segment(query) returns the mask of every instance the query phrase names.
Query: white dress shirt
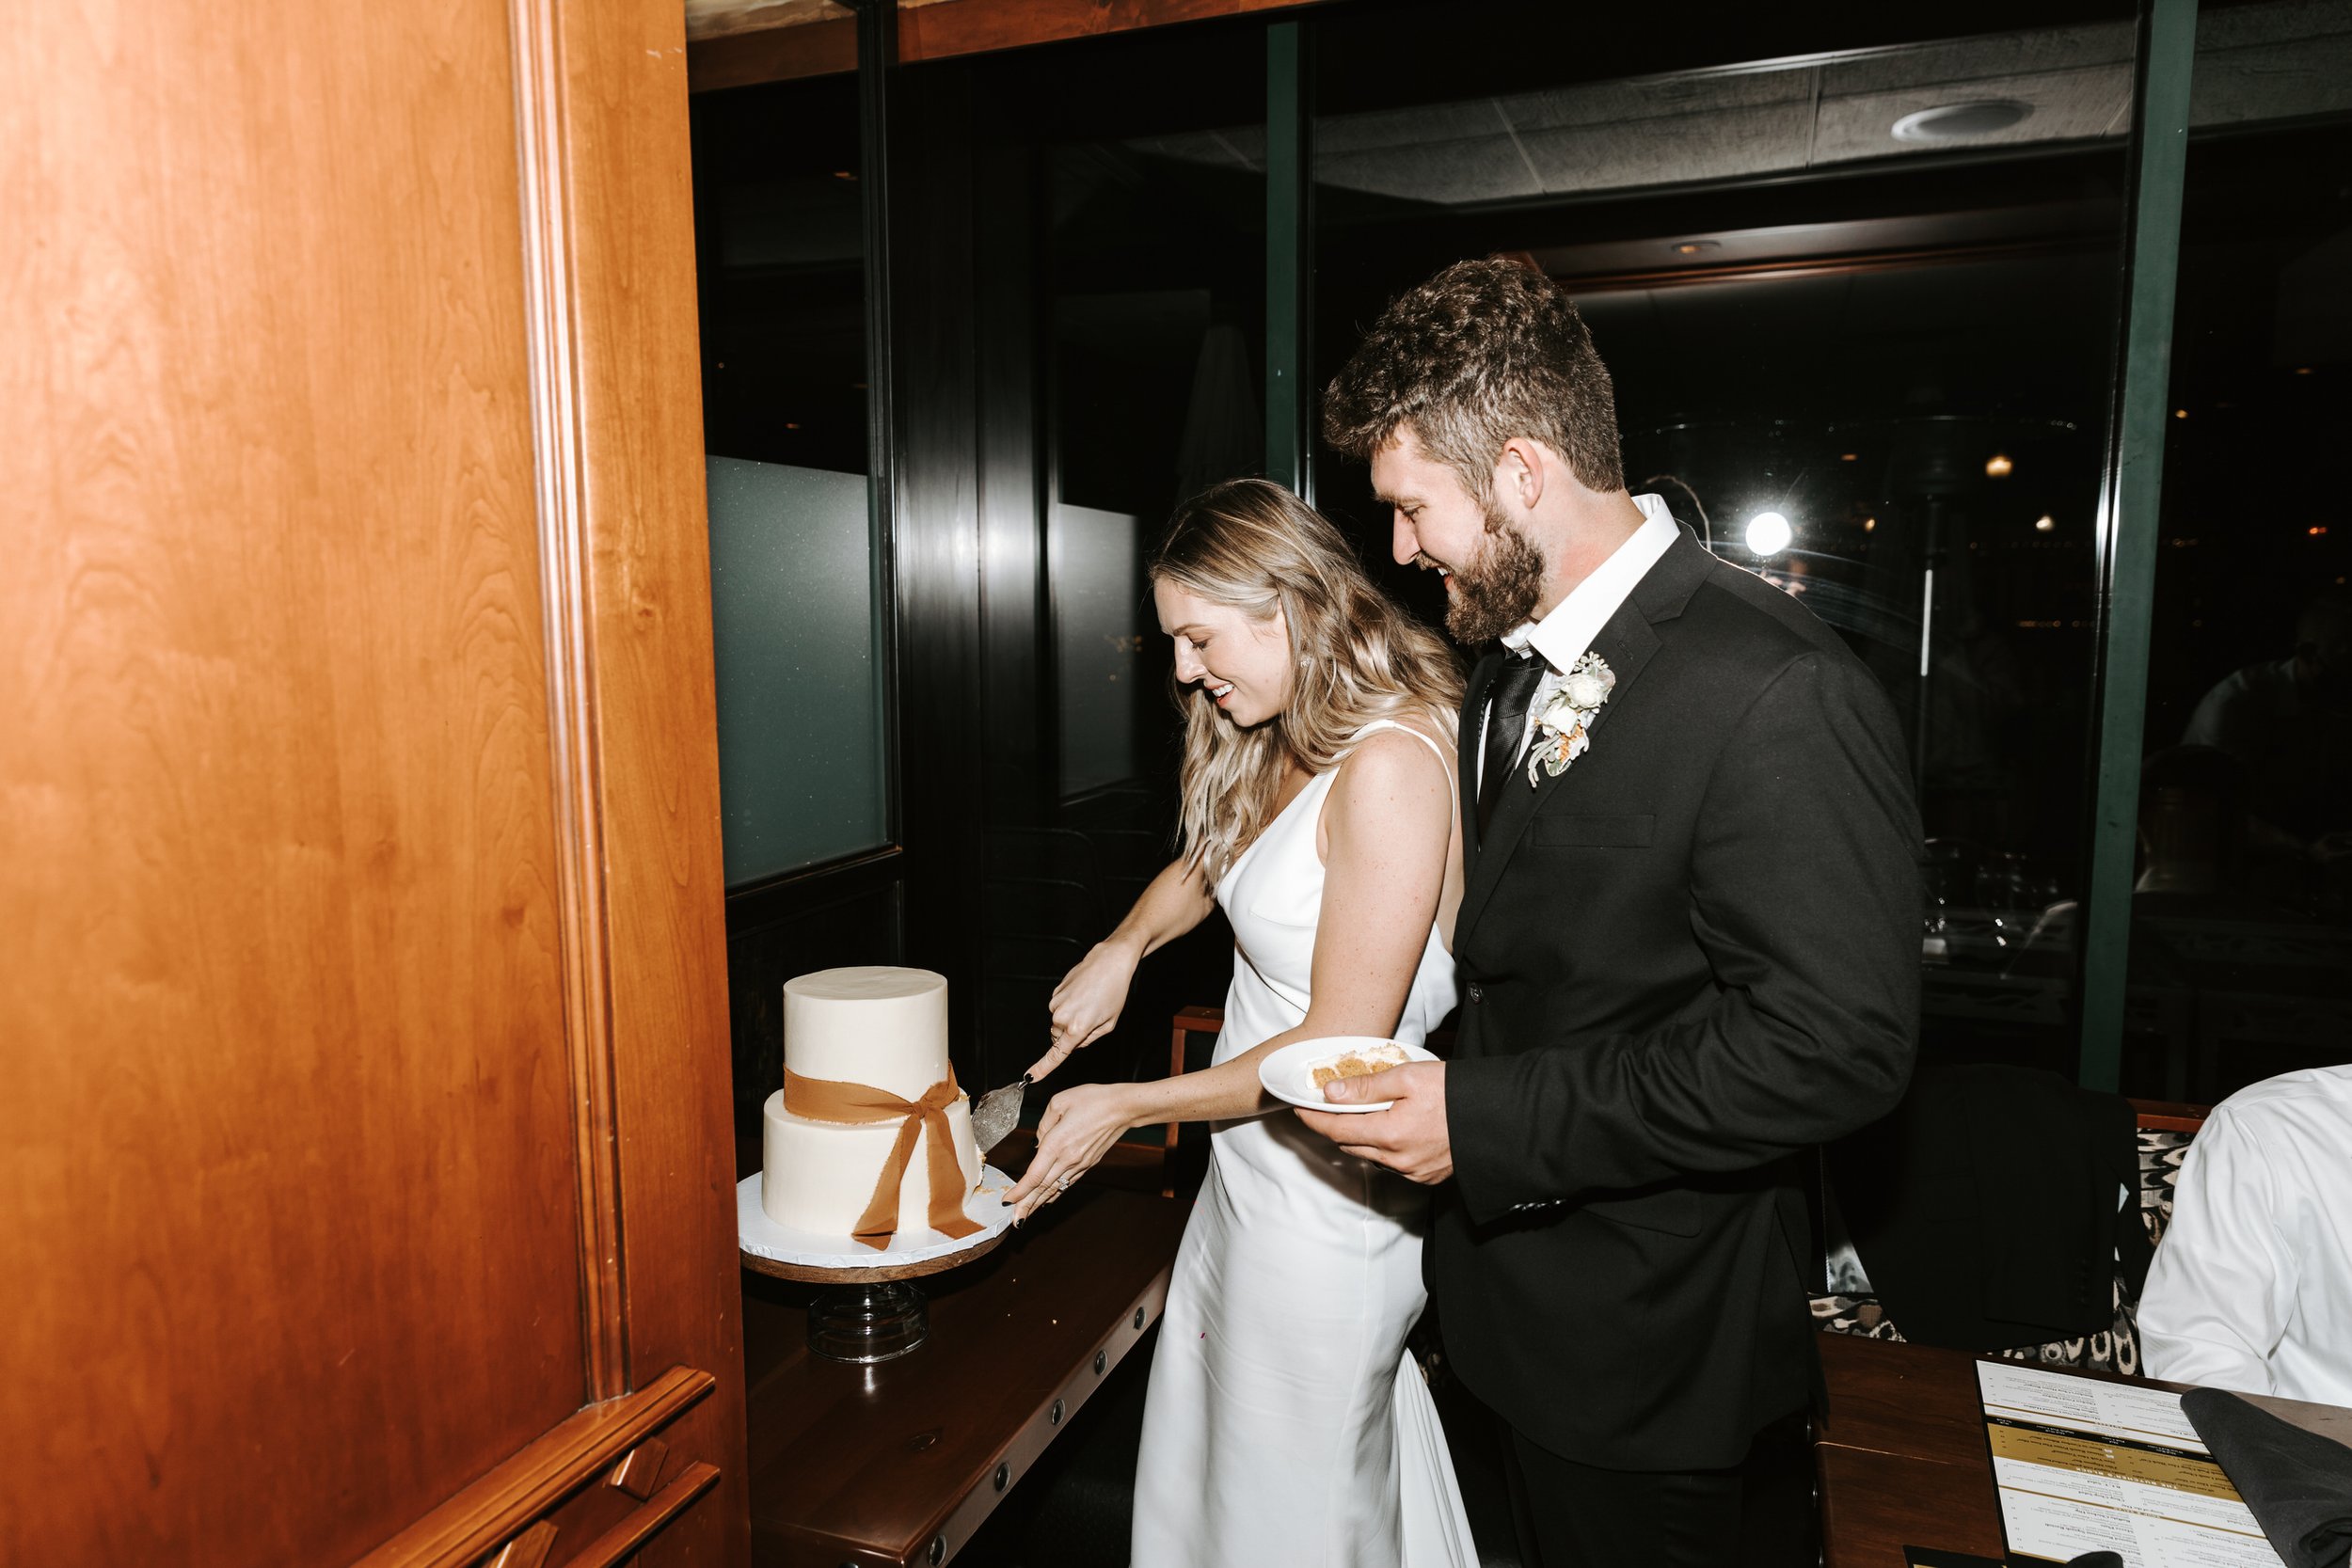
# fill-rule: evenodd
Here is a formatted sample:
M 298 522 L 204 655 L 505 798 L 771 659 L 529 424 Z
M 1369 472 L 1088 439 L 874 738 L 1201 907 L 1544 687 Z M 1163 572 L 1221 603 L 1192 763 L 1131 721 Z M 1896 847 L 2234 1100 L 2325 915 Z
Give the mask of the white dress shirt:
M 2295 1071 L 2253 1085 L 2224 1100 L 2191 1141 L 2181 1167 L 2172 1221 L 2153 1261 L 2138 1316 L 2146 1373 L 2154 1378 L 2352 1406 L 2352 1065 Z
M 1643 524 L 1539 622 L 1527 623 L 1502 637 L 1505 657 L 1541 657 L 1548 665 L 1531 702 L 1515 756 L 1523 759 L 1543 708 L 1568 671 L 1679 534 L 1679 528 L 1661 498 L 1653 493 L 1631 498 L 1644 515 Z M 1483 790 L 1484 744 L 1486 718 L 1482 716 L 1479 752 L 1480 785 Z

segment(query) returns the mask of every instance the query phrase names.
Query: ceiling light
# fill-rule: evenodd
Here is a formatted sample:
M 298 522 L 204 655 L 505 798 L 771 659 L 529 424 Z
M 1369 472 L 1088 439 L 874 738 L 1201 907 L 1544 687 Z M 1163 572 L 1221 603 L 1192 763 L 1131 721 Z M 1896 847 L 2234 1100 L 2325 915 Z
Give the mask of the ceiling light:
M 2188 413 L 2186 409 L 2183 408 L 2175 410 L 2175 418 L 2179 420 L 2185 420 L 2188 417 Z
M 1853 462 L 1858 460 L 1858 453 L 1851 452 L 1841 453 L 1840 460 L 1844 462 Z
M 854 181 L 857 177 L 853 171 L 848 170 L 835 170 L 833 177 L 838 180 L 847 181 Z
M 2013 99 L 1991 99 L 1941 105 L 1905 115 L 1894 123 L 1891 133 L 1897 140 L 1913 143 L 1939 143 L 1966 140 L 2010 129 L 2027 119 L 2033 106 Z
M 2048 515 L 2043 515 L 2037 519 L 2034 526 L 2037 531 L 2048 532 L 2053 531 L 2055 527 L 2054 518 Z
M 1703 252 L 1721 248 L 1720 242 L 1708 240 L 1697 240 L 1676 243 L 1671 247 L 1674 253 L 1680 256 L 1692 256 Z
M 1984 470 L 1987 476 L 1993 478 L 2006 478 L 2011 473 L 2013 467 L 2012 461 L 2005 454 L 1995 453 L 1986 461 Z
M 1750 552 L 1760 558 L 1769 558 L 1788 547 L 1792 538 L 1792 529 L 1788 519 L 1782 514 L 1768 511 L 1759 514 L 1750 520 L 1745 531 L 1745 542 Z
M 1866 517 L 1863 527 L 1865 532 L 1874 531 L 1876 525 L 1876 517 Z

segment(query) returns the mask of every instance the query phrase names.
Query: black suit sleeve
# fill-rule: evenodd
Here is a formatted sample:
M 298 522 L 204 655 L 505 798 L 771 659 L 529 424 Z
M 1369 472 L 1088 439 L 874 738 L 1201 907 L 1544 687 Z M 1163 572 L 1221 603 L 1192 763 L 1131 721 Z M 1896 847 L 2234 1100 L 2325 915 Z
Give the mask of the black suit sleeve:
M 1885 1114 L 1898 1101 L 1911 1070 L 1917 1032 L 1920 892 L 1916 814 L 1893 713 L 1870 673 L 1856 662 L 1815 651 L 1784 666 L 1740 719 L 1714 766 L 1692 847 L 1692 927 L 1715 976 L 1713 993 L 1666 1025 L 1637 1034 L 1558 1037 L 1518 1052 L 1450 1064 L 1446 1095 L 1458 1188 L 1471 1218 L 1483 1224 L 1522 1204 L 1759 1165 L 1798 1148 L 1832 1140 Z

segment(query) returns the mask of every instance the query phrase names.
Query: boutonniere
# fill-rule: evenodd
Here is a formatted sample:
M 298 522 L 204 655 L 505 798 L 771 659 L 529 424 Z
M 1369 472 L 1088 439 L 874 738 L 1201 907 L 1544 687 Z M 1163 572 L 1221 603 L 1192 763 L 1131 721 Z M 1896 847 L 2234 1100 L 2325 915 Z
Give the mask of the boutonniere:
M 1615 675 L 1607 661 L 1589 650 L 1581 657 L 1553 691 L 1537 716 L 1538 736 L 1530 755 L 1529 779 L 1532 787 L 1539 783 L 1538 772 L 1556 777 L 1589 748 L 1589 726 L 1614 689 Z

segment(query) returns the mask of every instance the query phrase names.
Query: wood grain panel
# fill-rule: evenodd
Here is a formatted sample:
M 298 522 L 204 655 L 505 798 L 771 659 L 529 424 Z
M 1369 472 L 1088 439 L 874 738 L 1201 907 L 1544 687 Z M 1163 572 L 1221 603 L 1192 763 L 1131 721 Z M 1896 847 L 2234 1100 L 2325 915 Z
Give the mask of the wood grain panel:
M 11 306 L 0 410 L 14 469 L 10 569 L 0 577 L 0 808 L 10 827 L 0 866 L 1 1043 L 0 1168 L 12 1255 L 29 1265 L 0 1323 L 0 1428 L 25 1434 L 0 1497 L 0 1558 L 27 1562 L 293 1563 L 351 1559 L 579 1406 L 581 1360 L 547 718 L 507 20 L 498 8 L 413 0 L 289 10 L 250 1 L 139 11 L 62 1 L 31 8 L 0 47 L 0 187 L 13 233 L 0 259 Z
M 539 179 L 561 198 L 568 307 L 543 328 L 564 337 L 571 406 L 563 420 L 541 419 L 542 467 L 555 451 L 576 466 L 576 510 L 563 526 L 579 641 L 575 710 L 590 771 L 602 871 L 600 948 L 611 1101 L 605 1125 L 619 1197 L 620 1285 L 631 1368 L 685 1364 L 722 1370 L 719 1388 L 665 1435 L 680 1463 L 714 1464 L 721 1474 L 668 1497 L 637 1560 L 649 1565 L 744 1562 L 749 1553 L 720 807 L 683 20 L 679 7 L 658 0 L 516 0 L 543 17 L 560 64 Z

